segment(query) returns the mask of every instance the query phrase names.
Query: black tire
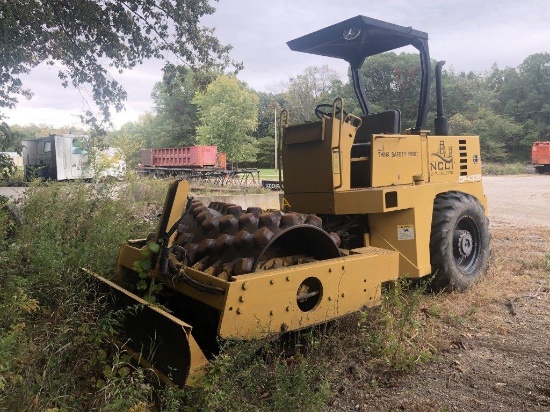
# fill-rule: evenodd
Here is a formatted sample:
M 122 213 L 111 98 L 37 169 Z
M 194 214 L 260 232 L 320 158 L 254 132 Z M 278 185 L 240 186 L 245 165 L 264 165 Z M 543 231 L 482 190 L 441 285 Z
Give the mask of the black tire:
M 536 173 L 541 174 L 550 174 L 550 165 L 536 165 L 535 168 Z
M 434 290 L 448 290 L 463 291 L 478 280 L 487 270 L 490 253 L 490 236 L 488 220 L 484 213 L 484 208 L 475 197 L 461 192 L 452 191 L 438 195 L 434 202 L 430 244 L 431 262 L 433 278 L 432 285 Z

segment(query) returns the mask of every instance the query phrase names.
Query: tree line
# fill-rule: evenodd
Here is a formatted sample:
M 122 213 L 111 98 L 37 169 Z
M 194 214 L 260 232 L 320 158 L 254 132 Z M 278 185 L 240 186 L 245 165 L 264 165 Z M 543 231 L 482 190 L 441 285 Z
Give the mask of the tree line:
M 331 103 L 336 96 L 344 97 L 347 111 L 359 114 L 360 110 L 353 91 L 351 77 L 344 82 L 337 72 L 325 65 L 308 67 L 300 74 L 289 79 L 279 93 L 269 93 L 253 90 L 234 75 L 216 71 L 195 69 L 183 66 L 171 66 L 165 69 L 163 79 L 153 87 L 153 110 L 143 115 L 136 121 L 124 124 L 120 129 L 108 133 L 104 143 L 122 148 L 130 164 L 138 164 L 140 148 L 191 146 L 198 144 L 217 145 L 220 151 L 227 152 L 229 160 L 246 166 L 274 167 L 274 116 L 282 107 L 289 110 L 291 122 L 296 123 L 315 120 L 314 109 L 317 104 Z M 500 69 L 495 65 L 485 73 L 457 72 L 451 67 L 443 70 L 444 110 L 449 121 L 451 135 L 480 135 L 483 156 L 486 161 L 497 162 L 528 161 L 532 142 L 550 139 L 550 53 L 540 53 L 529 56 L 516 68 Z M 420 78 L 419 56 L 411 53 L 386 53 L 368 58 L 361 74 L 364 86 L 374 112 L 392 109 L 401 109 L 403 128 L 413 127 L 416 116 Z M 41 126 L 11 126 L 11 143 L 17 142 L 13 135 L 36 137 L 46 130 L 55 131 Z M 432 84 L 429 120 L 435 116 L 435 89 Z
M 288 108 L 292 123 L 315 121 L 314 106 L 323 103 L 331 103 L 335 97 L 343 96 L 347 111 L 359 114 L 360 110 L 355 97 L 350 76 L 344 82 L 337 72 L 327 66 L 312 66 L 288 80 L 279 93 L 268 93 L 254 90 L 231 75 L 209 72 L 205 73 L 185 68 L 176 68 L 153 87 L 154 110 L 108 134 L 109 144 L 125 147 L 129 161 L 137 162 L 139 147 L 173 147 L 200 144 L 217 145 L 220 151 L 226 152 L 230 161 L 261 167 L 274 167 L 274 115 L 282 108 Z M 519 67 L 500 69 L 495 64 L 487 73 L 457 72 L 451 67 L 443 70 L 444 110 L 449 122 L 451 135 L 480 135 L 483 156 L 486 161 L 497 162 L 528 161 L 532 142 L 550 139 L 550 53 L 540 53 L 528 56 Z M 364 86 L 374 112 L 392 109 L 401 109 L 403 129 L 414 126 L 418 104 L 420 69 L 418 56 L 411 53 L 386 53 L 368 58 L 361 74 Z M 432 84 L 427 128 L 431 128 L 431 120 L 435 115 L 435 88 Z

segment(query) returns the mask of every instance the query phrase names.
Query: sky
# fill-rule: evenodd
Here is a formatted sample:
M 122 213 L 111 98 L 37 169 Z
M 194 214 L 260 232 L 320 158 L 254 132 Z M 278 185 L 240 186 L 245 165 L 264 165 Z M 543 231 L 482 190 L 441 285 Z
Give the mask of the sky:
M 222 43 L 233 45 L 231 57 L 245 65 L 238 77 L 257 91 L 277 92 L 288 79 L 301 73 L 309 66 L 326 64 L 338 71 L 345 80 L 348 65 L 343 61 L 290 51 L 285 42 L 357 15 L 362 15 L 428 32 L 431 58 L 448 62 L 445 67 L 460 71 L 486 72 L 495 63 L 501 68 L 518 66 L 528 56 L 535 53 L 550 52 L 550 1 L 543 0 L 308 0 L 220 0 L 212 3 L 216 9 L 214 15 L 203 17 L 203 24 L 215 28 L 215 32 Z M 6 112 L 9 124 L 44 124 L 56 127 L 67 126 L 80 126 L 78 114 L 94 105 L 87 91 L 61 87 L 55 67 L 41 65 L 22 78 L 25 87 L 29 88 L 35 93 L 31 101 L 21 97 L 16 109 Z M 155 82 L 161 81 L 163 61 L 147 61 L 141 66 L 116 76 L 128 93 L 125 111 L 112 114 L 115 129 L 129 121 L 136 121 L 141 114 L 153 111 L 151 93 Z

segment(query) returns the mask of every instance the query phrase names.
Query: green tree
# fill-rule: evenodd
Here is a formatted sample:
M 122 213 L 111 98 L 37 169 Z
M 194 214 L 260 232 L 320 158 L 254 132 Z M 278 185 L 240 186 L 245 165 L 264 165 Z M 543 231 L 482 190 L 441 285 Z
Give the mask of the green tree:
M 335 70 L 326 65 L 322 66 L 311 66 L 306 68 L 303 73 L 289 80 L 288 88 L 285 94 L 286 99 L 286 103 L 285 107 L 289 110 L 289 116 L 292 123 L 300 123 L 310 121 L 317 120 L 314 111 L 315 107 L 319 104 L 326 103 L 332 104 L 334 98 L 340 95 L 343 85 L 339 75 Z
M 108 145 L 114 147 L 120 148 L 122 152 L 124 159 L 129 167 L 135 167 L 141 161 L 140 156 L 141 142 L 138 136 L 136 136 L 136 123 L 130 122 L 123 125 L 120 129 L 115 132 L 109 133 L 107 137 Z
M 499 97 L 501 101 L 503 114 L 513 118 L 517 123 L 522 124 L 523 138 L 511 142 L 510 149 L 517 157 L 528 158 L 533 140 L 550 140 L 550 53 L 538 53 L 528 56 L 517 69 L 508 68 L 500 72 L 501 85 L 498 89 Z
M 41 137 L 47 136 L 53 134 L 86 134 L 90 131 L 84 129 L 71 126 L 67 126 L 55 127 L 49 125 L 43 124 L 38 125 L 34 124 L 24 125 L 10 125 L 10 129 L 14 132 L 19 132 L 24 139 L 35 139 Z
M 457 113 L 468 113 L 473 114 L 481 107 L 492 109 L 499 113 L 498 106 L 499 102 L 495 90 L 494 81 L 491 76 L 486 76 L 472 72 L 465 73 L 465 72 L 456 73 L 452 68 L 443 71 L 442 82 L 444 97 L 444 111 L 447 116 L 451 117 Z M 435 103 L 435 87 L 432 87 L 432 103 Z
M 194 145 L 196 140 L 196 128 L 198 124 L 198 111 L 193 99 L 197 93 L 205 90 L 207 85 L 220 74 L 213 71 L 204 71 L 191 69 L 183 66 L 175 66 L 165 69 L 162 83 L 158 82 L 155 86 L 152 94 L 156 115 L 153 121 L 155 128 L 155 137 L 151 147 L 173 147 Z
M 450 119 L 451 134 L 464 135 L 479 135 L 482 152 L 484 160 L 501 162 L 519 158 L 520 148 L 524 139 L 521 123 L 517 122 L 514 117 L 506 114 L 503 110 L 509 103 L 502 99 L 502 90 L 517 81 L 518 76 L 515 69 L 500 70 L 494 64 L 488 73 L 461 72 L 457 74 L 452 69 L 444 71 L 443 80 L 445 112 Z
M 449 121 L 450 127 L 450 133 L 456 135 L 479 135 L 482 155 L 484 160 L 496 162 L 504 162 L 510 158 L 510 151 L 516 141 L 522 137 L 522 127 L 512 119 L 496 113 L 491 109 L 486 107 L 480 107 L 476 112 L 467 117 L 459 113 L 452 116 Z
M 284 93 L 278 93 L 276 94 L 272 93 L 258 92 L 259 99 L 258 122 L 258 126 L 256 132 L 256 136 L 258 139 L 267 136 L 274 137 L 274 117 L 276 112 L 279 113 L 282 107 L 286 105 Z
M 16 131 L 12 131 L 6 123 L 2 122 L 0 125 L 0 152 L 5 151 L 15 151 L 20 153 L 22 148 L 21 145 L 22 133 Z M 5 179 L 9 179 L 12 174 L 17 170 L 12 158 L 4 154 L 0 153 L 0 178 Z
M 365 91 L 373 112 L 400 109 L 402 116 L 402 123 L 404 128 L 415 126 L 418 106 L 421 72 L 420 60 L 418 54 L 388 52 L 367 58 L 361 70 L 361 77 Z
M 17 95 L 31 96 L 32 92 L 24 87 L 20 76 L 43 62 L 51 65 L 59 64 L 58 76 L 65 87 L 71 84 L 77 88 L 87 86 L 101 113 L 97 119 L 90 111 L 86 115 L 87 121 L 93 125 L 103 120 L 109 120 L 111 108 L 121 110 L 127 94 L 122 87 L 108 72 L 113 69 L 121 72 L 134 67 L 147 59 L 175 56 L 190 66 L 226 66 L 230 64 L 228 57 L 230 46 L 223 46 L 216 38 L 212 29 L 200 26 L 200 18 L 215 12 L 208 0 L 81 0 L 77 1 L 55 0 L 11 0 L 0 2 L 0 31 L 3 35 L 0 47 L 0 60 L 2 64 L 0 80 L 0 108 L 13 108 L 17 103 Z
M 264 168 L 275 168 L 275 158 L 274 160 L 275 152 L 275 143 L 274 138 L 270 136 L 259 138 L 258 142 L 257 167 Z
M 134 167 L 141 161 L 140 154 L 140 149 L 154 147 L 156 132 L 156 128 L 157 124 L 155 115 L 148 112 L 139 116 L 138 121 L 125 123 L 120 129 L 107 134 L 105 141 L 108 146 L 117 147 L 121 149 L 124 155 L 125 159 L 129 166 Z
M 203 93 L 198 93 L 194 100 L 199 109 L 199 125 L 197 129 L 197 142 L 201 144 L 216 145 L 219 151 L 227 153 L 228 160 L 235 162 L 251 162 L 256 160 L 257 148 L 257 141 L 250 135 L 256 130 L 258 121 L 258 95 L 232 76 L 221 75 L 209 85 Z

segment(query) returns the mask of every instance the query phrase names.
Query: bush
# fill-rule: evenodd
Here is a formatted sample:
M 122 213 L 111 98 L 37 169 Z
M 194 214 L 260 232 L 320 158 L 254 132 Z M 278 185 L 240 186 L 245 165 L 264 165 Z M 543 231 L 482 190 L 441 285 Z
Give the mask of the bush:
M 484 162 L 482 170 L 484 175 L 512 175 L 523 174 L 527 173 L 527 166 L 523 163 L 490 163 Z
M 225 345 L 220 355 L 210 364 L 206 374 L 199 383 L 198 387 L 189 392 L 182 399 L 182 407 L 194 408 L 205 411 L 309 411 L 313 412 L 320 411 L 331 395 L 330 384 L 334 377 L 334 370 L 326 367 L 318 358 L 325 349 L 320 343 L 321 329 L 317 328 L 307 333 L 297 333 L 291 334 L 293 342 L 290 348 L 296 348 L 296 343 L 305 353 L 293 350 L 289 352 L 280 346 L 281 341 L 268 342 L 264 341 L 233 342 Z

